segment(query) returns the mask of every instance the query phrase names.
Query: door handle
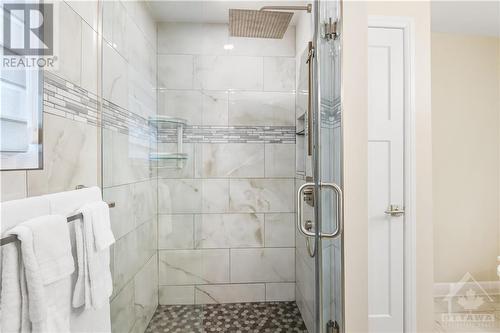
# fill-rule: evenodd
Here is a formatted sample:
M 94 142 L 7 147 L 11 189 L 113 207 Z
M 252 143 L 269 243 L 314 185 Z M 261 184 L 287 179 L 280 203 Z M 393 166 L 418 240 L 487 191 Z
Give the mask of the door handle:
M 334 231 L 330 233 L 326 233 L 320 232 L 320 237 L 329 238 L 336 238 L 343 233 L 343 193 L 341 187 L 334 183 L 320 183 L 320 187 L 324 187 L 332 189 L 336 193 L 337 213 Z
M 309 237 L 313 237 L 315 236 L 315 232 L 310 229 L 307 228 L 303 223 L 303 211 L 304 193 L 305 189 L 309 189 L 314 190 L 315 183 L 305 183 L 304 184 L 300 186 L 297 192 L 297 213 L 296 211 L 297 217 L 296 215 L 297 228 L 304 236 Z
M 343 229 L 343 194 L 341 188 L 337 184 L 333 183 L 319 183 L 320 188 L 330 188 L 336 193 L 337 213 L 335 227 L 334 231 L 330 233 L 326 233 L 320 232 L 319 235 L 320 237 L 329 238 L 336 238 L 342 233 Z M 315 232 L 305 226 L 303 222 L 303 211 L 304 193 L 305 189 L 310 188 L 314 188 L 315 184 L 313 183 L 305 183 L 300 186 L 297 192 L 297 228 L 304 236 L 309 237 L 315 237 Z
M 401 208 L 397 205 L 390 204 L 386 210 L 384 212 L 385 214 L 397 217 L 403 215 L 404 215 L 405 212 L 403 208 Z

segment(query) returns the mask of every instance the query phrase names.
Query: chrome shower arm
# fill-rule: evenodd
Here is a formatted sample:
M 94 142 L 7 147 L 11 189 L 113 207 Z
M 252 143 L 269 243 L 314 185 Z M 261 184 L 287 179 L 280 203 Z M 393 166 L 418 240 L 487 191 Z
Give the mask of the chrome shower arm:
M 310 14 L 312 10 L 312 6 L 313 5 L 309 4 L 305 6 L 265 6 L 261 8 L 260 7 L 260 11 L 271 10 L 283 10 L 302 11 L 300 10 L 306 11 Z

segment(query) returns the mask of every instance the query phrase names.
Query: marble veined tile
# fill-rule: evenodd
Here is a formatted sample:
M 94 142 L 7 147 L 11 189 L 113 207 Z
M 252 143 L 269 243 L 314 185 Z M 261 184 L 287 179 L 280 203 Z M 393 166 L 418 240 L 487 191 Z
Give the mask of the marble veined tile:
M 201 213 L 202 207 L 202 182 L 198 179 L 159 179 L 158 182 L 159 190 L 158 205 L 160 214 L 192 213 Z
M 158 84 L 159 88 L 176 89 L 193 89 L 193 55 L 158 55 Z
M 266 301 L 295 301 L 295 283 L 266 283 Z
M 216 283 L 229 283 L 229 249 L 222 250 L 218 249 L 204 250 L 163 250 L 159 252 L 159 277 L 160 284 L 167 285 L 211 284 Z
M 58 10 L 54 13 L 59 17 L 54 17 L 60 27 L 65 27 L 58 30 L 58 37 L 59 45 L 57 57 L 57 69 L 52 71 L 56 74 L 73 83 L 79 85 L 81 84 L 82 41 L 82 20 L 74 10 L 65 2 L 59 2 Z
M 208 178 L 213 177 L 264 177 L 264 144 L 239 144 L 231 143 L 229 144 L 203 144 L 202 148 L 203 164 L 202 176 Z
M 25 198 L 27 194 L 26 191 L 26 171 L 6 171 L 0 172 L 0 202 L 19 199 Z
M 112 173 L 113 184 L 117 185 L 147 180 L 151 177 L 151 171 L 149 165 L 149 159 L 150 143 L 148 138 L 138 138 L 114 131 L 113 136 L 112 159 L 113 166 Z
M 203 96 L 202 101 L 202 121 L 203 125 L 228 125 L 228 91 L 210 91 L 206 90 L 201 92 Z
M 112 46 L 123 58 L 128 59 L 128 44 L 127 37 L 129 34 L 129 19 L 122 2 L 116 1 L 110 1 L 103 4 L 102 14 L 103 20 L 103 35 L 108 44 Z
M 97 161 L 97 155 L 96 150 L 98 146 L 97 139 L 97 128 L 83 123 L 45 113 L 44 116 L 44 170 L 31 170 L 27 172 L 28 192 L 28 196 L 33 196 L 69 190 L 73 190 L 76 185 L 83 184 L 87 186 L 97 185 L 99 168 Z
M 265 284 L 228 284 L 226 285 L 201 285 L 195 286 L 195 304 L 219 304 L 223 303 L 256 302 L 265 301 Z
M 295 279 L 295 248 L 264 248 L 262 249 L 231 249 L 231 283 L 274 282 L 293 282 Z
M 235 212 L 294 212 L 294 179 L 230 179 L 230 211 Z
M 128 79 L 128 85 L 129 111 L 141 116 L 146 119 L 157 113 L 156 94 L 156 89 L 155 84 L 148 80 L 144 74 L 133 68 L 129 68 Z
M 135 228 L 135 224 L 133 210 L 133 196 L 132 185 L 126 183 L 126 185 L 104 188 L 103 193 L 103 199 L 108 202 L 115 202 L 116 206 L 110 210 L 111 227 L 116 240 L 119 239 Z
M 265 177 L 284 177 L 293 178 L 295 175 L 295 145 L 291 144 L 265 144 Z
M 98 71 L 97 73 L 98 51 L 97 52 L 98 45 L 98 36 L 97 32 L 93 30 L 90 26 L 85 23 L 82 23 L 82 55 L 81 78 L 81 87 L 97 95 Z M 72 1 L 72 5 L 78 3 L 84 3 L 84 2 Z M 86 2 L 86 3 L 90 4 L 90 2 Z
M 186 119 L 189 125 L 202 125 L 202 104 L 203 96 L 200 91 L 188 90 L 164 90 L 158 92 L 158 112 L 163 115 L 167 115 L 173 117 L 177 117 Z
M 124 108 L 128 109 L 128 65 L 125 59 L 114 49 L 107 43 L 103 43 L 103 53 L 102 57 L 103 67 L 103 83 L 102 81 L 103 86 L 102 90 L 104 99 L 112 102 Z
M 134 300 L 136 321 L 135 325 L 138 325 L 144 329 L 147 327 L 150 319 L 154 313 L 158 303 L 158 288 L 157 257 L 155 254 L 134 277 L 135 290 Z
M 225 56 L 195 56 L 194 63 L 194 87 L 199 89 L 212 90 L 240 89 L 247 90 L 262 90 L 263 86 L 263 58 L 259 57 L 247 57 L 243 56 L 239 57 Z
M 84 21 L 96 31 L 97 31 L 98 18 L 97 11 L 97 3 L 94 1 L 85 1 L 73 0 L 64 1 L 80 16 L 81 16 Z
M 112 332 L 115 333 L 129 332 L 133 325 L 135 320 L 134 293 L 134 284 L 132 280 L 110 303 L 110 312 L 112 327 Z
M 202 153 L 201 146 L 197 144 L 189 143 L 183 143 L 182 148 L 182 152 L 188 155 L 187 159 L 181 168 L 169 167 L 171 168 L 158 168 L 158 177 L 163 178 L 198 178 L 201 171 L 201 157 Z M 172 143 L 158 143 L 158 152 L 178 152 L 178 146 L 176 142 Z
M 133 215 L 135 219 L 135 224 L 139 225 L 156 217 L 157 211 L 157 185 L 156 180 L 149 180 L 141 182 L 134 183 L 133 188 L 133 199 L 132 204 L 134 213 Z
M 265 247 L 295 247 L 295 213 L 271 213 L 269 214 L 265 214 Z
M 263 214 L 205 214 L 201 215 L 197 215 L 195 219 L 195 248 L 235 248 L 262 247 L 264 244 L 264 218 Z
M 273 92 L 251 92 L 235 91 L 229 93 L 229 125 L 236 126 L 295 126 L 295 93 Z
M 202 179 L 202 211 L 205 213 L 224 213 L 229 211 L 229 179 Z
M 159 286 L 159 305 L 177 305 L 194 304 L 195 302 L 194 294 L 195 294 L 194 286 Z
M 158 52 L 160 54 L 200 54 L 202 47 L 200 41 L 200 37 L 203 38 L 203 35 L 199 35 L 201 28 L 199 23 L 164 22 L 160 22 L 157 25 L 158 38 L 157 36 Z
M 194 216 L 191 214 L 176 214 L 174 215 L 159 215 L 158 230 L 159 235 L 158 242 L 159 249 L 194 249 Z
M 291 92 L 295 91 L 295 74 L 296 62 L 295 57 L 264 57 L 264 91 L 287 91 Z

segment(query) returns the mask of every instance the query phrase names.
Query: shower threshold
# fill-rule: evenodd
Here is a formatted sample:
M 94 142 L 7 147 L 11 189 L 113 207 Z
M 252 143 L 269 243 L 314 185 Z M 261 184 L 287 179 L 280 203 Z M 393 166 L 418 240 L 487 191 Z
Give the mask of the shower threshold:
M 295 332 L 308 333 L 296 303 L 292 302 L 275 302 L 241 303 L 194 305 L 159 305 L 146 330 L 147 333 L 160 332 L 190 333 L 221 332 L 267 332 L 271 333 L 284 332 Z

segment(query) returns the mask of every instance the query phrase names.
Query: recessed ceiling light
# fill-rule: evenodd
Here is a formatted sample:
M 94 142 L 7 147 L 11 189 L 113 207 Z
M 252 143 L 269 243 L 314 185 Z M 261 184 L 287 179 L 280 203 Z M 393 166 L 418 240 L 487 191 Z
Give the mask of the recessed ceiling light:
M 232 50 L 234 47 L 234 45 L 232 44 L 225 44 L 224 47 L 225 50 Z

